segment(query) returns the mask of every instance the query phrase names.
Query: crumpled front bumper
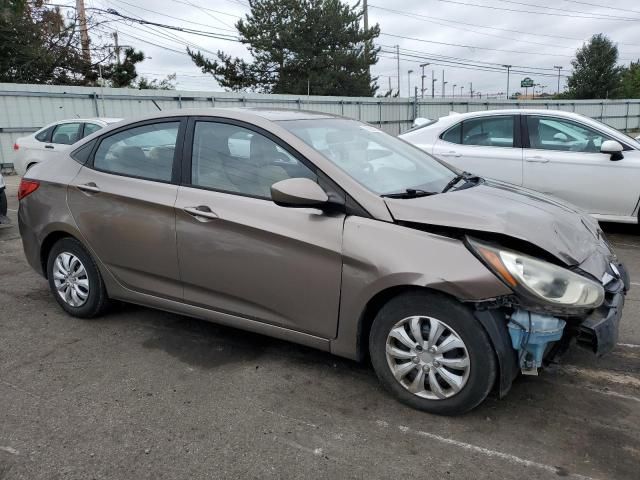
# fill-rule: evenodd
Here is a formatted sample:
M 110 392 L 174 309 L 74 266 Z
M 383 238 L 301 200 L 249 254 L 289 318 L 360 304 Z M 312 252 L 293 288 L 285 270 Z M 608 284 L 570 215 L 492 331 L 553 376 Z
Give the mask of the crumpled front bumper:
M 630 287 L 630 278 L 624 265 L 618 263 L 617 267 L 620 272 L 619 278 L 605 286 L 605 301 L 599 308 L 595 310 L 580 324 L 577 337 L 577 344 L 592 351 L 598 356 L 605 355 L 614 349 L 618 339 L 619 325 L 622 315 L 626 293 Z

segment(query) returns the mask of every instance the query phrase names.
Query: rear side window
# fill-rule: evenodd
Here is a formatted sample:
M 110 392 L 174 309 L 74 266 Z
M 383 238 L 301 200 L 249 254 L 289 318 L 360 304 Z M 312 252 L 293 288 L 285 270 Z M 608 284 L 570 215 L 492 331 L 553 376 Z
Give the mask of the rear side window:
M 50 127 L 48 128 L 43 130 L 35 135 L 35 137 L 38 141 L 43 142 L 47 142 L 49 138 L 49 136 L 54 127 Z
M 459 123 L 449 129 L 441 136 L 442 140 L 446 141 L 450 143 L 458 144 L 462 143 L 462 138 L 461 134 L 462 130 L 462 123 Z
M 102 140 L 95 153 L 93 165 L 96 169 L 110 173 L 152 180 L 171 182 L 175 151 L 180 123 L 178 120 L 141 126 L 122 131 L 107 137 Z
M 94 139 L 83 146 L 73 151 L 70 156 L 79 163 L 83 165 L 87 162 L 92 151 L 97 141 Z
M 54 128 L 51 142 L 57 144 L 63 144 L 70 145 L 74 143 L 80 139 L 82 123 L 66 123 L 58 125 Z

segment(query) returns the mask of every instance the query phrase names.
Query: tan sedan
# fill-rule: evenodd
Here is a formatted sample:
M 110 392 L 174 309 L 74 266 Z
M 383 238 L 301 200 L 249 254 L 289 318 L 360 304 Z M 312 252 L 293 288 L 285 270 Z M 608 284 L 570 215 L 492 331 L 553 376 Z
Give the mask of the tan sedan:
M 418 149 L 371 126 L 352 120 L 302 111 L 208 109 L 167 112 L 110 126 L 88 137 L 59 159 L 30 168 L 20 187 L 19 221 L 26 255 L 31 266 L 46 277 L 58 304 L 72 316 L 88 318 L 105 313 L 110 299 L 136 303 L 278 337 L 358 360 L 369 357 L 382 384 L 402 402 L 430 412 L 454 415 L 476 407 L 493 388 L 502 397 L 518 373 L 534 374 L 574 338 L 600 355 L 613 348 L 629 279 L 594 220 L 558 200 L 451 169 Z

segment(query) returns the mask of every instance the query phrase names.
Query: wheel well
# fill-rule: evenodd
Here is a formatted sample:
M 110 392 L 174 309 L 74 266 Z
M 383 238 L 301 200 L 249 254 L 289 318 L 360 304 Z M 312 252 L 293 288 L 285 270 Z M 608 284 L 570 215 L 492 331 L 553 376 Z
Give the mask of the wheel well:
M 39 162 L 33 161 L 29 163 L 28 163 L 25 169 L 25 172 L 38 163 Z
M 51 233 L 46 237 L 42 243 L 40 251 L 40 259 L 43 273 L 46 279 L 47 277 L 47 264 L 49 253 L 56 242 L 63 238 L 75 238 L 70 234 L 66 232 L 62 231 L 57 231 Z
M 420 291 L 424 292 L 435 291 L 425 287 L 412 286 L 408 285 L 401 285 L 388 288 L 378 293 L 369 300 L 361 316 L 359 324 L 359 330 L 357 350 L 359 360 L 367 360 L 369 356 L 369 336 L 373 322 L 377 314 L 380 310 L 388 301 L 397 296 L 404 293 L 414 291 Z

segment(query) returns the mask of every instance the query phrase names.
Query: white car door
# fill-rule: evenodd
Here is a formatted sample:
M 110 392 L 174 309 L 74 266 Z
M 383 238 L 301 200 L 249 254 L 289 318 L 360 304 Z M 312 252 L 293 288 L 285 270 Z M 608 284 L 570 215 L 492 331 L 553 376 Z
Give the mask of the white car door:
M 543 115 L 526 115 L 526 122 L 524 160 L 524 186 L 566 200 L 599 217 L 631 217 L 636 207 L 640 193 L 640 151 L 627 146 L 622 160 L 612 161 L 611 155 L 600 153 L 600 147 L 603 142 L 612 138 L 590 126 L 565 118 Z
M 444 132 L 436 141 L 433 148 L 434 156 L 460 169 L 485 177 L 503 181 L 522 186 L 522 152 L 520 137 L 520 115 L 494 115 L 467 119 L 459 122 Z

